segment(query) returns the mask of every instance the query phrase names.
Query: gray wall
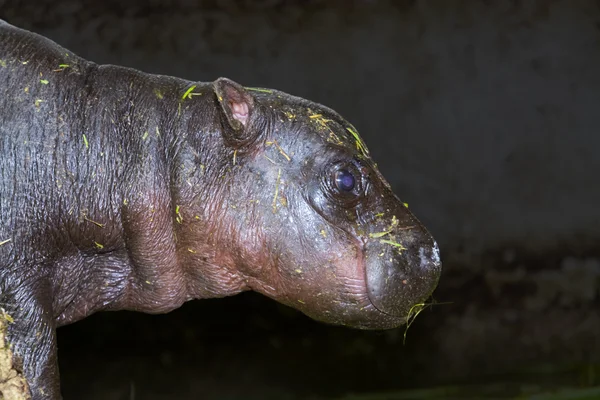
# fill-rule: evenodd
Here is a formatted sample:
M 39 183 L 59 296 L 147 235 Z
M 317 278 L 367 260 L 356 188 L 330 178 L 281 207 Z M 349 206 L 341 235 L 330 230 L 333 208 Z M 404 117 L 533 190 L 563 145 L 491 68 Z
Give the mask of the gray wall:
M 511 369 L 517 366 L 551 361 L 563 363 L 600 362 L 599 278 L 600 274 L 600 155 L 600 7 L 597 1 L 394 1 L 374 0 L 322 1 L 205 1 L 199 6 L 190 1 L 153 2 L 79 1 L 10 2 L 14 7 L 3 6 L 0 0 L 0 16 L 12 23 L 39 32 L 92 61 L 132 66 L 147 71 L 206 81 L 225 75 L 246 85 L 272 87 L 330 105 L 357 126 L 383 172 L 397 192 L 440 241 L 445 268 L 436 298 L 454 304 L 436 307 L 418 321 L 430 335 L 420 338 L 415 370 L 438 377 Z

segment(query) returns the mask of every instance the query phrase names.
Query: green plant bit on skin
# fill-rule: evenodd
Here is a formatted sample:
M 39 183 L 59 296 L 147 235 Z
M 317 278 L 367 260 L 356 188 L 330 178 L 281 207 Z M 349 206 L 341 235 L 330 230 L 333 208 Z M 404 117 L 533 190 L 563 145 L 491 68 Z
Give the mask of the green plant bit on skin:
M 401 251 L 406 250 L 406 248 L 402 245 L 401 244 L 391 240 L 381 239 L 380 238 L 380 243 L 383 244 L 388 244 L 393 246 L 397 248 Z
M 404 202 L 402 204 L 407 208 L 409 208 L 408 203 Z
M 154 92 L 156 96 L 159 100 L 162 100 L 164 96 L 163 96 L 162 92 L 158 89 L 154 89 Z
M 395 215 L 392 217 L 392 221 L 389 227 L 384 231 L 383 232 L 371 233 L 369 235 L 370 238 L 380 238 L 392 232 L 394 228 L 398 225 L 398 221 Z
M 82 135 L 86 150 L 87 149 L 89 149 L 89 143 L 85 134 Z
M 142 140 L 146 140 L 149 134 L 148 135 L 148 131 L 145 131 L 142 137 Z
M 15 323 L 14 322 L 14 318 L 8 314 L 6 312 L 4 309 L 0 308 L 0 316 L 4 318 L 5 320 L 11 324 Z
M 12 239 L 8 238 L 10 239 L 8 239 L 1 241 L 0 242 L 0 246 L 4 245 L 12 241 Z
M 49 81 L 45 79 L 42 79 L 41 78 L 40 83 L 46 85 L 50 82 Z
M 191 100 L 193 95 L 202 95 L 202 93 L 193 93 L 193 90 L 198 86 L 196 85 L 192 85 L 191 87 L 186 90 L 182 97 L 182 100 L 185 100 L 186 98 Z
M 279 168 L 278 171 L 278 175 L 276 183 L 275 193 L 272 205 L 273 209 L 273 213 L 276 213 L 277 211 L 277 200 L 279 193 L 279 188 L 281 176 L 281 168 Z
M 329 138 L 334 139 L 332 140 L 338 144 L 342 144 L 343 143 L 339 138 L 327 124 L 327 123 L 332 121 L 332 120 L 324 118 L 321 114 L 314 114 L 309 108 L 308 112 L 312 114 L 308 117 L 313 120 L 317 123 L 317 124 L 323 128 L 327 129 L 329 132 Z
M 100 243 L 95 241 L 94 242 L 95 246 L 99 249 L 103 249 L 104 247 L 105 246 Z
M 176 217 L 176 221 L 180 224 L 182 223 L 183 219 L 183 218 L 180 213 L 180 207 L 181 206 L 177 205 L 175 211 Z
M 101 228 L 104 228 L 105 226 L 105 224 L 102 224 L 93 220 L 89 219 L 88 217 L 84 215 L 83 218 L 86 221 L 92 223 L 97 226 Z
M 234 150 L 233 157 L 233 165 L 237 165 L 236 164 L 237 150 L 238 149 Z
M 7 65 L 6 61 L 0 59 L 0 66 L 4 68 L 7 66 Z
M 40 99 L 36 99 L 34 103 L 36 107 L 40 108 L 39 107 L 44 100 Z
M 274 93 L 270 90 L 261 88 L 249 87 L 245 87 L 246 90 L 254 91 L 258 92 L 267 93 Z
M 291 159 L 287 154 L 280 146 L 275 139 L 272 141 L 266 142 L 267 145 L 269 145 L 273 144 L 284 157 L 289 162 L 291 162 Z
M 301 304 L 307 304 L 305 302 L 301 300 L 296 300 Z
M 52 72 L 61 72 L 65 69 L 70 67 L 70 65 L 68 64 L 59 64 L 58 69 L 56 69 Z
M 262 156 L 265 158 L 273 164 L 276 165 L 278 164 L 273 160 L 267 156 L 265 155 Z
M 194 254 L 198 253 L 194 250 L 190 248 L 187 248 L 187 251 L 193 254 Z
M 361 151 L 362 155 L 366 157 L 368 156 L 368 152 L 365 145 L 359 135 L 357 131 L 352 127 L 346 127 L 347 130 L 351 133 L 355 140 L 356 144 L 358 150 Z

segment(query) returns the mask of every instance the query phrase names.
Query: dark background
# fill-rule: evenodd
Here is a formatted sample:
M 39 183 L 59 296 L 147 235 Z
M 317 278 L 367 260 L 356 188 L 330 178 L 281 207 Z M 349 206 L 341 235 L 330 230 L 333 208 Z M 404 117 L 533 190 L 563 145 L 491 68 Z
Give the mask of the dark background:
M 444 272 L 434 299 L 445 303 L 422 312 L 405 336 L 405 328 L 383 332 L 362 332 L 320 324 L 251 292 L 228 299 L 195 301 L 168 315 L 152 316 L 123 312 L 101 313 L 59 330 L 59 355 L 65 399 L 305 399 L 352 397 L 364 399 L 402 398 L 399 390 L 440 386 L 456 385 L 484 395 L 512 395 L 563 386 L 590 387 L 600 382 L 600 157 L 600 1 L 477 1 L 293 0 L 231 1 L 0 0 L 0 17 L 17 26 L 37 32 L 92 61 L 125 65 L 148 71 L 208 82 L 225 75 L 247 86 L 273 87 L 331 106 L 357 126 L 383 172 L 401 198 L 429 228 L 441 245 Z M 483 390 L 469 384 L 486 384 Z

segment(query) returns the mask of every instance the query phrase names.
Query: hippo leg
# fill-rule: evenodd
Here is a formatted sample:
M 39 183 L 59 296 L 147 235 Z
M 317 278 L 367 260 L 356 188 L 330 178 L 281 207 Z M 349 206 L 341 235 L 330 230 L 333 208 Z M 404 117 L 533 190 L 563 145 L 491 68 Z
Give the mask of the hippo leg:
M 50 400 L 61 399 L 57 355 L 56 330 L 49 293 L 49 286 L 37 281 L 29 282 L 25 285 L 10 279 L 6 280 L 2 277 L 4 281 L 0 282 L 0 306 L 3 310 L 8 327 L 6 334 L 5 344 L 10 347 L 13 357 L 13 367 L 18 371 L 22 371 L 30 390 L 32 400 Z M 4 397 L 0 392 L 0 398 Z

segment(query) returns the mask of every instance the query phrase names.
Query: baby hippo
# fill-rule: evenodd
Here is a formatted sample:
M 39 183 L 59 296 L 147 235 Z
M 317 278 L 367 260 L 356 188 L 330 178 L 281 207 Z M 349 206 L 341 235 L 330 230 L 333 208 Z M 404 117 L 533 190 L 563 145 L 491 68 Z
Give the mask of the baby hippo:
M 224 77 L 208 84 L 143 73 L 132 69 L 88 62 L 47 39 L 0 21 L 0 308 L 0 347 L 11 363 L 12 373 L 0 378 L 0 397 L 19 386 L 33 399 L 60 399 L 55 328 L 104 310 L 134 310 L 149 313 L 167 313 L 188 300 L 229 296 L 252 289 L 320 321 L 363 329 L 385 329 L 401 326 L 414 307 L 430 297 L 442 270 L 436 241 L 396 196 L 376 166 L 356 128 L 328 107 L 274 90 L 244 87 Z

